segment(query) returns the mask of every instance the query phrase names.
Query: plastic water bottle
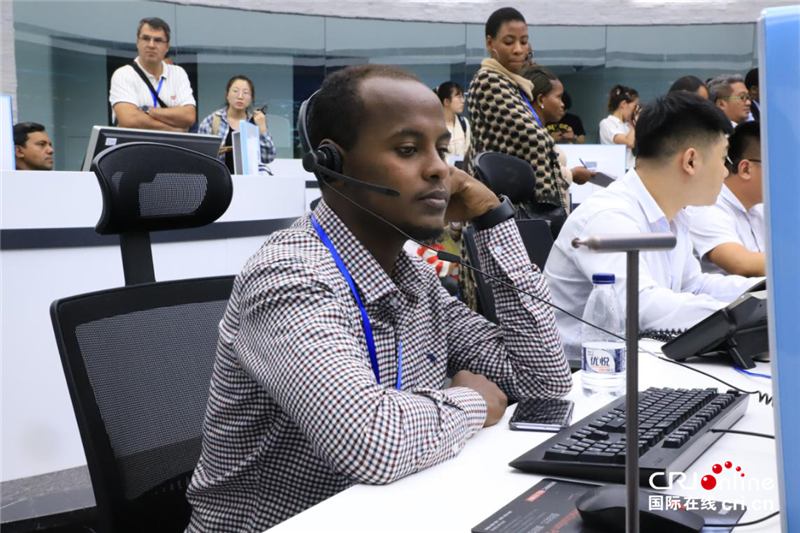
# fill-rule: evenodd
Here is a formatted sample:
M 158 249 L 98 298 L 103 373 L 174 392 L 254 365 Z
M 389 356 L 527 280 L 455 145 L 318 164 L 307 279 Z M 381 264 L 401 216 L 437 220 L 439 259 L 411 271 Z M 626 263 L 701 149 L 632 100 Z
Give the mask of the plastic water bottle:
M 616 397 L 625 394 L 626 346 L 625 341 L 582 323 L 581 332 L 582 374 L 582 386 L 584 395 L 592 397 L 597 395 Z M 595 273 L 592 279 L 594 288 L 589 297 L 584 310 L 583 319 L 608 331 L 624 337 L 625 331 L 625 324 L 621 306 L 614 287 L 615 281 L 615 274 Z

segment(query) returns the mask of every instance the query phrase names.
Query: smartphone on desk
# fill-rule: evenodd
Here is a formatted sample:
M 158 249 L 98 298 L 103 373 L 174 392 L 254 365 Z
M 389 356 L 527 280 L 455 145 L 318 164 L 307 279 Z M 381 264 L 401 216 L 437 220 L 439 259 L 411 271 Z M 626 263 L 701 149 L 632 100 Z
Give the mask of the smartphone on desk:
M 532 398 L 521 401 L 509 422 L 510 428 L 514 430 L 557 432 L 570 426 L 574 407 L 574 402 L 567 400 L 547 400 Z

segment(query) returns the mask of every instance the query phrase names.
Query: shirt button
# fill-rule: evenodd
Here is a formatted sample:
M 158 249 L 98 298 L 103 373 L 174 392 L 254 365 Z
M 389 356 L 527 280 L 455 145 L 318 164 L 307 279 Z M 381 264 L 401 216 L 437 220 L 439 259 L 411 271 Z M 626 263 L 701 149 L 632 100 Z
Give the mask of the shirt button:
M 529 295 L 526 294 L 522 296 L 522 299 L 525 304 L 529 304 L 529 305 L 533 303 L 533 298 Z
M 452 446 L 452 451 L 454 454 L 458 454 L 460 450 L 460 445 L 457 443 Z
M 402 305 L 397 297 L 391 297 L 389 301 L 389 304 L 392 309 L 396 310 Z
M 498 246 L 500 245 L 494 247 L 494 252 L 498 254 L 500 254 L 504 251 L 503 250 L 502 246 Z

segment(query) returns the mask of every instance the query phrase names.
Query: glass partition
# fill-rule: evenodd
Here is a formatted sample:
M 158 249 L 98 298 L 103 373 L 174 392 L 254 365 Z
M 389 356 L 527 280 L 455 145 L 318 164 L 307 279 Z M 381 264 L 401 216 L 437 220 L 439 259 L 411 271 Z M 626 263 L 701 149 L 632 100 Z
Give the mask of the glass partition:
M 186 68 L 192 68 L 198 74 L 195 92 L 198 103 L 198 121 L 226 105 L 225 90 L 228 80 L 235 75 L 244 75 L 253 81 L 256 90 L 254 102 L 256 108 L 267 105 L 267 124 L 276 146 L 278 158 L 296 157 L 294 131 L 299 104 L 318 88 L 324 77 L 325 37 L 325 21 L 323 17 L 289 15 L 193 6 L 177 6 L 179 52 L 176 61 Z
M 188 72 L 198 103 L 198 121 L 224 105 L 225 84 L 235 74 L 246 74 L 256 84 L 256 105 L 268 105 L 268 124 L 280 157 L 300 157 L 295 118 L 300 105 L 321 83 L 326 73 L 358 63 L 389 63 L 414 71 L 430 88 L 450 79 L 466 87 L 486 56 L 484 24 L 429 23 L 278 14 L 227 8 L 181 5 L 155 1 L 13 1 L 18 89 L 18 121 L 41 122 L 52 136 L 56 150 L 56 170 L 80 169 L 93 124 L 109 124 L 108 89 L 112 72 L 136 57 L 135 36 L 139 19 L 157 15 L 169 23 L 173 31 L 170 56 Z M 754 24 L 722 24 L 682 26 L 590 26 L 529 26 L 536 61 L 551 68 L 561 79 L 574 102 L 571 112 L 581 117 L 587 130 L 587 142 L 596 142 L 598 122 L 605 117 L 609 89 L 617 82 L 637 88 L 644 102 L 666 91 L 674 79 L 690 73 L 704 79 L 726 72 L 744 73 L 756 64 Z

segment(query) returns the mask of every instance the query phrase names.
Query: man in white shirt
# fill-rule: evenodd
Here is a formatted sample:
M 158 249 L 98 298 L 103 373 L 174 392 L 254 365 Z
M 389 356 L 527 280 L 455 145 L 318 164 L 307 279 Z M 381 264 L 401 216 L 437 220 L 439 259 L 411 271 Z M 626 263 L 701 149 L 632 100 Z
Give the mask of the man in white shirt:
M 709 99 L 722 110 L 730 121 L 733 128 L 739 124 L 748 120 L 750 116 L 751 102 L 750 94 L 744 82 L 744 78 L 740 75 L 736 74 L 728 74 L 718 76 L 710 81 L 708 85 L 708 90 L 710 95 Z
M 196 103 L 187 74 L 182 68 L 164 61 L 169 49 L 170 33 L 169 25 L 161 19 L 156 17 L 141 19 L 137 32 L 137 43 L 138 55 L 133 64 L 124 66 L 116 70 L 112 77 L 109 99 L 116 123 L 121 127 L 170 131 L 187 131 L 196 122 Z
M 729 139 L 729 154 L 731 173 L 725 182 L 716 203 L 712 206 L 687 208 L 690 218 L 690 231 L 695 250 L 700 258 L 703 271 L 724 274 L 730 273 L 745 276 L 765 276 L 765 233 L 760 151 L 760 125 L 757 121 L 741 123 Z
M 545 270 L 554 303 L 569 312 L 580 317 L 593 286 L 591 280 L 594 273 L 613 273 L 616 277 L 616 291 L 623 306 L 626 300 L 626 255 L 621 253 L 604 254 L 573 248 L 572 239 L 607 234 L 643 234 L 669 232 L 677 237 L 677 245 L 673 250 L 642 253 L 640 258 L 639 283 L 639 325 L 642 330 L 657 329 L 688 328 L 733 300 L 755 283 L 744 277 L 704 274 L 694 255 L 683 208 L 689 205 L 713 205 L 728 173 L 725 163 L 730 125 L 724 114 L 708 100 L 687 92 L 674 92 L 658 99 L 644 108 L 637 123 L 636 147 L 637 155 L 636 167 L 606 189 L 592 195 L 568 218 L 549 256 Z M 580 359 L 581 323 L 558 311 L 556 315 L 568 358 Z

